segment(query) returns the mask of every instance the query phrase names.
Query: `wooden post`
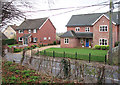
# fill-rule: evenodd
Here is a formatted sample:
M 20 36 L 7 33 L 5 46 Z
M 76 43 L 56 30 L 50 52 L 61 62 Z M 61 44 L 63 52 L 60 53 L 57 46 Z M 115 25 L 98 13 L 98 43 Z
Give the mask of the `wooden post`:
M 105 55 L 105 65 L 107 61 L 107 55 Z
M 65 57 L 65 51 L 64 53 L 64 59 Z
M 76 61 L 77 59 L 77 53 L 76 51 L 75 55 Z
M 55 58 L 55 51 L 53 51 L 53 58 Z
M 89 53 L 89 62 L 90 64 L 91 57 L 91 53 Z

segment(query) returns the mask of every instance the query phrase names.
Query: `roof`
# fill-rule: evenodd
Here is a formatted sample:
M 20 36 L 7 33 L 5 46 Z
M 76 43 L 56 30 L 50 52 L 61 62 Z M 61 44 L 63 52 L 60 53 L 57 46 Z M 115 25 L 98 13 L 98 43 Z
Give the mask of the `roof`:
M 93 33 L 91 32 L 74 32 L 73 30 L 69 30 L 71 31 L 68 31 L 59 37 L 64 38 L 68 37 L 71 38 L 75 38 L 73 37 L 78 38 L 93 38 Z
M 44 23 L 48 18 L 41 18 L 39 19 L 27 19 L 24 21 L 22 23 L 19 27 L 16 28 L 16 30 L 21 29 L 39 29 Z
M 105 12 L 107 13 L 97 13 L 87 14 L 73 15 L 69 21 L 66 26 L 92 26 L 95 21 L 101 16 L 104 14 L 105 16 L 109 18 L 109 12 Z M 120 24 L 120 22 L 117 21 L 120 20 L 116 17 L 118 17 L 118 13 L 120 12 L 113 12 L 112 19 L 112 21 L 116 23 L 116 24 Z
M 18 26 L 14 25 L 10 25 L 15 31 Z
M 70 31 L 68 31 L 59 37 L 76 37 L 76 35 L 74 31 L 72 30 Z
M 8 39 L 2 32 L 2 38 L 3 40 Z
M 31 34 L 25 34 L 20 38 L 23 38 L 31 36 Z

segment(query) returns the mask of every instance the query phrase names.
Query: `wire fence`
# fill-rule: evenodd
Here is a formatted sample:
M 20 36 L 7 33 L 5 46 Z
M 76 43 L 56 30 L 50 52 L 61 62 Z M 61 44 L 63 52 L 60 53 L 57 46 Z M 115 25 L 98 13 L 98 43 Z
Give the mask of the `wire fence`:
M 53 57 L 58 57 L 69 58 L 79 60 L 84 60 L 89 61 L 89 64 L 91 61 L 104 62 L 106 65 L 107 61 L 107 55 L 102 56 L 98 55 L 93 55 L 90 53 L 86 54 L 82 54 L 75 52 L 77 53 L 73 53 L 61 52 L 49 51 L 43 50 L 45 51 L 36 51 L 38 52 L 34 54 L 37 55 L 41 55 Z

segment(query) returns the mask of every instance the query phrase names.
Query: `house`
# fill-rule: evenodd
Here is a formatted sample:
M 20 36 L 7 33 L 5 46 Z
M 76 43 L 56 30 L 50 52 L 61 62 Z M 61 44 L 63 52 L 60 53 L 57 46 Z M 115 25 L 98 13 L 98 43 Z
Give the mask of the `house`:
M 17 26 L 14 24 L 15 25 L 11 25 L 7 26 L 7 27 L 3 32 L 4 35 L 9 39 L 15 38 L 16 36 L 16 31 L 15 30 Z
M 22 22 L 20 26 L 16 28 L 16 31 L 17 41 L 20 45 L 20 43 L 24 45 L 31 45 L 29 46 L 34 45 L 43 44 L 45 45 L 49 44 L 53 44 L 54 41 L 56 41 L 56 29 L 52 23 L 49 18 L 42 18 L 38 19 L 26 19 Z
M 69 21 L 66 26 L 67 26 L 67 32 L 60 36 L 61 38 L 61 47 L 64 48 L 82 47 L 92 47 L 90 46 L 94 47 L 96 45 L 109 45 L 109 14 L 108 12 L 106 13 L 99 13 L 85 14 L 77 15 L 73 15 Z M 118 20 L 120 19 L 118 15 L 118 12 L 114 12 L 112 16 L 112 20 L 113 34 L 112 32 L 113 36 L 113 48 L 114 46 L 115 42 L 120 41 L 120 22 Z

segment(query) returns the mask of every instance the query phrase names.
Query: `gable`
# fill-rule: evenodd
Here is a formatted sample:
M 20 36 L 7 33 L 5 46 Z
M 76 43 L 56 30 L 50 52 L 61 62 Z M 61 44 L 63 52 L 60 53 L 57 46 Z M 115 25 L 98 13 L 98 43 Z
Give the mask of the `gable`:
M 109 20 L 109 18 L 104 14 L 100 16 L 92 25 L 93 25 L 99 21 L 102 17 L 104 17 Z M 113 20 L 112 23 L 116 25 L 116 24 Z

